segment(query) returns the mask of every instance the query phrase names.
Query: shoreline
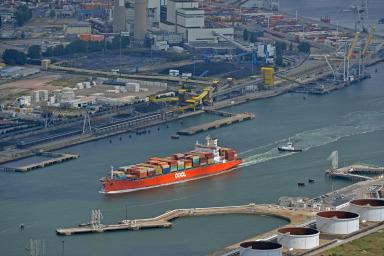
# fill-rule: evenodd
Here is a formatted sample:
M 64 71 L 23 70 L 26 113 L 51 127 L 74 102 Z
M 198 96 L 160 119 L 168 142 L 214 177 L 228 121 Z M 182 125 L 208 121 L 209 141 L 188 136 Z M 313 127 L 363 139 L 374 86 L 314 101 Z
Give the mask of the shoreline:
M 131 128 L 122 129 L 99 135 L 91 134 L 82 134 L 77 136 L 66 138 L 56 141 L 49 142 L 32 148 L 27 150 L 22 150 L 13 154 L 0 156 L 0 164 L 3 164 L 23 159 L 34 156 L 36 151 L 55 151 L 73 146 L 114 136 L 126 133 L 134 132 L 134 131 L 159 125 L 189 117 L 204 114 L 205 110 L 199 110 L 187 113 L 176 116 L 177 117 L 164 120 L 159 120 L 143 125 Z M 292 89 L 302 85 L 292 82 L 287 85 L 281 87 L 277 87 L 272 90 L 258 91 L 259 92 L 240 96 L 218 102 L 212 106 L 205 107 L 206 109 L 213 110 L 219 110 L 261 99 L 265 99 L 279 96 L 292 91 Z M 376 59 L 370 61 L 366 66 L 374 66 L 384 62 L 384 59 Z M 319 80 L 319 78 L 314 79 L 309 79 L 309 81 L 302 81 L 299 83 L 306 83 L 306 82 Z M 345 86 L 340 88 L 336 88 L 335 90 L 340 90 L 349 86 Z M 329 73 L 323 73 L 323 76 L 327 75 Z

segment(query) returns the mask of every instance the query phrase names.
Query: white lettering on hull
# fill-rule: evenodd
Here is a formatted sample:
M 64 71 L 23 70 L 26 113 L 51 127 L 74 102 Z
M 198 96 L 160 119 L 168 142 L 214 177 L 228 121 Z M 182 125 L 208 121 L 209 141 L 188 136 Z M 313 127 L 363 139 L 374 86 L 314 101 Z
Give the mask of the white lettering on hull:
M 177 172 L 179 173 L 175 173 L 175 178 L 177 179 L 184 178 L 188 175 L 185 174 L 185 172 Z

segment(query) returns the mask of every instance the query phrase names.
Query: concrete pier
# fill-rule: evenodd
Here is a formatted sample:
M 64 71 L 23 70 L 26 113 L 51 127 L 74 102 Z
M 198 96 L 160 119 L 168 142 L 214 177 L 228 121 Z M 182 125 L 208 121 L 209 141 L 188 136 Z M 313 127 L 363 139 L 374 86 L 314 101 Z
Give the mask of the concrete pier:
M 264 215 L 273 216 L 285 219 L 289 221 L 291 225 L 297 225 L 312 219 L 315 213 L 310 211 L 302 210 L 292 210 L 274 205 L 256 205 L 254 202 L 247 205 L 233 206 L 217 207 L 201 208 L 179 209 L 172 210 L 153 218 L 129 220 L 123 220 L 117 224 L 105 225 L 89 225 L 80 227 L 68 228 L 60 228 L 55 231 L 59 235 L 67 235 L 89 233 L 98 233 L 111 231 L 128 230 L 136 230 L 152 228 L 168 228 L 172 226 L 171 220 L 182 217 L 219 215 L 228 214 L 241 214 Z
M 66 161 L 79 158 L 81 156 L 77 154 L 65 153 L 61 153 L 43 152 L 39 152 L 35 155 L 51 157 L 53 158 L 46 160 L 18 167 L 0 167 L 0 170 L 7 172 L 27 172 L 35 169 L 44 168 L 44 167 L 60 163 Z
M 221 127 L 248 120 L 253 119 L 256 117 L 251 113 L 243 113 L 241 114 L 237 114 L 217 120 L 199 125 L 191 127 L 178 131 L 177 133 L 181 135 L 194 135 L 194 134 L 210 130 L 211 129 L 216 129 Z

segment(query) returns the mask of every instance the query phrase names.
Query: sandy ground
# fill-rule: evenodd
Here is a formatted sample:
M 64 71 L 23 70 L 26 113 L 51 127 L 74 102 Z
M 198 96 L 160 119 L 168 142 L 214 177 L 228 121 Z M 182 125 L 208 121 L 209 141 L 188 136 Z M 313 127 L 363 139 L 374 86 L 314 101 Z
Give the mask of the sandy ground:
M 44 89 L 53 90 L 59 88 L 49 83 L 62 77 L 61 75 L 49 74 L 39 74 L 30 78 L 21 80 L 11 81 L 6 83 L 0 84 L 0 102 L 8 101 L 12 101 L 18 97 L 22 95 L 26 95 L 30 94 L 34 90 Z
M 32 91 L 44 89 L 51 91 L 64 88 L 62 87 L 76 87 L 77 82 L 82 82 L 87 80 L 87 76 L 46 73 L 42 73 L 26 79 L 6 82 L 0 85 L 0 103 L 13 102 L 17 98 L 23 95 L 31 95 Z M 136 92 L 115 93 L 110 90 L 115 90 L 115 86 L 111 85 L 104 85 L 100 83 L 96 86 L 88 89 L 76 90 L 75 92 L 76 96 L 88 96 L 97 93 L 103 96 L 114 98 L 127 97 L 125 96 L 144 97 L 165 90 L 163 87 L 143 86 L 147 91 Z

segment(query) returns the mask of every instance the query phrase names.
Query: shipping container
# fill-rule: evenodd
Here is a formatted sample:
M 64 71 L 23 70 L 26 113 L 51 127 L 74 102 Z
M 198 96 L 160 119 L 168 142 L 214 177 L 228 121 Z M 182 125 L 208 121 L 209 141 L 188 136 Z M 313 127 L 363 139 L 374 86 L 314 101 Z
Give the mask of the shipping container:
M 149 169 L 148 172 L 148 176 L 155 176 L 156 174 L 155 169 Z
M 156 165 L 155 170 L 156 175 L 160 175 L 163 174 L 162 168 L 159 166 L 157 166 Z
M 168 167 L 164 168 L 162 168 L 163 175 L 164 174 L 170 173 L 170 168 Z
M 84 34 L 80 34 L 80 40 L 85 41 L 91 41 L 91 34 L 85 33 Z
M 138 177 L 137 176 L 132 174 L 128 174 L 127 177 L 129 179 L 137 179 Z
M 179 153 L 173 155 L 174 159 L 181 159 L 185 157 L 185 154 Z

